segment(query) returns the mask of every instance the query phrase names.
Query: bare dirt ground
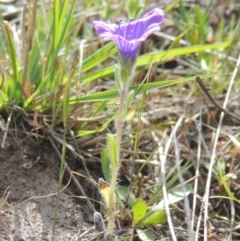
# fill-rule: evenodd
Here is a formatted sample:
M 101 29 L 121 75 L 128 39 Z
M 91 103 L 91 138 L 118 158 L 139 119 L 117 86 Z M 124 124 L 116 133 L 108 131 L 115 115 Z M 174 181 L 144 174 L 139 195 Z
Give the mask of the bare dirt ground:
M 53 231 L 55 211 L 57 199 L 60 159 L 56 152 L 48 141 L 39 141 L 25 134 L 21 136 L 12 131 L 8 135 L 4 149 L 0 147 L 0 240 L 22 241 L 35 240 L 78 241 L 101 240 L 99 233 L 95 231 L 93 224 L 93 213 L 86 204 L 86 200 L 80 197 L 81 193 L 72 180 L 68 186 L 69 176 L 67 170 L 61 189 L 54 234 Z M 163 132 L 160 127 L 157 127 L 158 123 L 177 121 L 182 114 L 186 120 L 179 129 L 177 134 L 181 142 L 181 158 L 185 161 L 191 160 L 194 166 L 197 158 L 198 136 L 201 136 L 203 145 L 200 161 L 205 165 L 201 165 L 199 178 L 200 182 L 198 192 L 199 198 L 203 197 L 207 172 L 207 165 L 209 161 L 208 153 L 211 148 L 215 133 L 215 129 L 219 120 L 220 112 L 204 97 L 192 99 L 188 98 L 188 90 L 192 88 L 191 84 L 185 86 L 178 86 L 180 95 L 172 95 L 170 87 L 167 92 L 161 90 L 147 98 L 142 116 L 145 120 L 143 129 L 149 128 L 149 132 L 144 132 L 140 138 L 139 150 L 143 153 L 152 153 L 158 145 L 153 140 L 156 135 L 160 136 L 158 143 L 164 143 L 172 129 L 168 124 Z M 219 157 L 224 157 L 226 164 L 226 174 L 233 173 L 238 177 L 229 183 L 231 189 L 239 200 L 240 186 L 239 162 L 240 158 L 239 146 L 229 141 L 229 137 L 225 133 L 238 137 L 240 123 L 226 115 L 223 121 L 222 135 L 219 141 L 218 152 Z M 178 209 L 171 208 L 178 240 L 187 240 L 186 217 L 185 213 L 180 211 L 184 209 L 183 201 L 175 205 Z M 106 141 L 101 139 L 100 133 L 99 138 L 87 151 L 90 157 L 86 164 L 91 175 L 95 181 L 102 176 L 100 169 L 100 164 L 91 162 L 94 155 L 99 156 L 101 144 L 105 145 Z M 214 228 L 208 240 L 228 240 L 226 231 L 229 225 L 214 215 L 209 221 Z M 209 203 L 211 214 L 216 214 L 226 217 L 230 217 L 228 200 L 222 199 L 216 201 L 212 198 Z M 226 14 L 225 1 L 215 1 L 210 14 L 211 22 L 214 26 Z M 99 194 L 97 188 L 85 179 L 77 177 L 88 197 L 94 200 L 99 200 Z M 71 169 L 79 173 L 85 173 L 81 161 L 70 153 L 67 153 L 67 162 Z M 211 190 L 211 196 L 226 195 L 221 184 L 217 182 L 216 176 L 213 180 Z M 235 93 L 238 97 L 228 105 L 228 110 L 239 116 L 239 93 L 236 88 Z M 171 237 L 167 224 L 165 230 L 157 230 L 158 234 L 165 236 L 161 240 L 172 240 L 165 237 Z M 239 204 L 234 205 L 236 216 L 235 221 L 239 222 L 239 215 L 240 211 Z M 194 116 L 200 115 L 200 109 L 202 114 L 202 122 L 192 121 Z M 240 240 L 238 228 L 233 234 L 233 240 Z M 195 175 L 195 170 L 193 167 L 188 173 L 187 180 Z M 128 141 L 124 147 L 126 155 L 130 153 L 129 149 L 130 145 Z M 142 154 L 138 159 L 147 160 L 149 156 Z M 7 203 L 3 203 L 3 197 L 9 193 Z M 216 97 L 222 104 L 224 95 Z M 4 134 L 0 129 L 0 145 Z M 200 210 L 201 202 L 199 201 L 196 211 Z M 135 123 L 129 133 L 134 133 Z M 201 134 L 197 127 L 202 125 Z M 151 165 L 146 175 L 152 171 Z M 168 163 L 167 170 L 173 167 Z M 165 46 L 170 44 L 167 39 Z M 98 211 L 97 203 L 93 202 Z M 171 27 L 170 34 L 174 34 Z M 199 219 L 196 215 L 196 224 Z M 199 230 L 203 233 L 203 227 Z M 61 152 L 61 146 L 58 147 Z
M 64 187 L 67 182 L 63 183 L 62 190 L 60 194 L 59 205 L 57 213 L 55 231 L 53 235 L 54 212 L 57 201 L 59 166 L 60 161 L 56 154 L 48 142 L 41 143 L 36 143 L 30 138 L 22 138 L 17 144 L 15 138 L 8 137 L 5 145 L 5 149 L 0 149 L 0 198 L 4 196 L 4 193 L 10 193 L 7 199 L 7 201 L 0 214 L 0 240 L 28 241 L 29 240 L 59 240 L 63 241 L 72 240 L 80 232 L 81 234 L 88 230 L 93 226 L 93 222 L 86 222 L 85 216 L 81 210 L 86 210 L 87 206 L 83 206 L 78 199 L 71 197 L 77 194 L 77 192 L 74 193 L 74 185 L 70 184 L 65 190 Z M 0 132 L 1 141 L 2 143 L 3 132 Z

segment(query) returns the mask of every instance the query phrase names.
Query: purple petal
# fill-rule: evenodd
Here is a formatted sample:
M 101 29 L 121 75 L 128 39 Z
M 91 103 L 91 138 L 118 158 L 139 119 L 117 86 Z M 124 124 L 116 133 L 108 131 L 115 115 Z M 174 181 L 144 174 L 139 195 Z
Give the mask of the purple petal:
M 106 38 L 109 40 L 111 40 L 116 43 L 117 46 L 121 55 L 123 63 L 126 63 L 129 58 L 132 62 L 134 62 L 139 48 L 141 43 L 141 40 L 133 40 L 129 41 L 122 37 L 118 35 L 113 35 Z
M 120 25 L 107 23 L 100 21 L 95 21 L 93 22 L 95 30 L 99 36 L 103 37 L 107 40 L 111 40 L 115 42 L 117 46 L 122 57 L 123 63 L 125 63 L 129 58 L 133 62 L 135 61 L 138 50 L 142 41 L 143 41 L 152 33 L 160 29 L 159 25 L 163 22 L 164 18 L 164 13 L 160 8 L 155 8 L 143 16 L 143 18 L 136 21 L 123 24 L 118 24 Z
M 118 28 L 118 25 L 114 24 L 107 23 L 100 21 L 93 21 L 93 24 L 96 32 L 99 36 L 103 37 L 107 37 L 111 35 L 116 33 L 116 29 Z

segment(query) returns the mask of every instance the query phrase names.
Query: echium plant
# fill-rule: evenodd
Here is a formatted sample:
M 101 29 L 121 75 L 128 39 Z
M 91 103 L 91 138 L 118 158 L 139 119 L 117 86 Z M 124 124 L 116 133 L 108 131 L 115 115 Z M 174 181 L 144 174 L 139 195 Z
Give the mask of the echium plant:
M 160 30 L 160 25 L 164 19 L 164 13 L 160 8 L 155 8 L 146 14 L 140 19 L 136 21 L 131 20 L 127 23 L 122 23 L 120 20 L 119 24 L 113 24 L 100 21 L 94 21 L 93 23 L 97 34 L 107 40 L 115 42 L 120 54 L 119 60 L 115 67 L 115 74 L 116 82 L 120 97 L 119 107 L 115 122 L 116 126 L 116 135 L 115 137 L 109 134 L 107 139 L 108 143 L 108 152 L 112 167 L 112 171 L 110 188 L 109 201 L 107 201 L 108 205 L 108 214 L 109 222 L 108 233 L 109 235 L 113 234 L 114 228 L 114 215 L 116 203 L 115 194 L 118 174 L 121 165 L 120 154 L 121 143 L 123 122 L 124 122 L 126 113 L 131 103 L 133 93 L 127 91 L 133 82 L 135 70 L 135 63 L 140 45 L 147 37 L 155 31 Z

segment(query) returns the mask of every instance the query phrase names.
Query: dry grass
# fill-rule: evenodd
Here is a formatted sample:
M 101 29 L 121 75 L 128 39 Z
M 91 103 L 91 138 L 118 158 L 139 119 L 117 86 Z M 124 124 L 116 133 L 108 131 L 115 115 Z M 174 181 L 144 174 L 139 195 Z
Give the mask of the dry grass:
M 239 120 L 231 115 L 240 116 L 239 101 L 239 80 L 240 56 L 239 39 L 235 39 L 231 47 L 223 52 L 218 51 L 175 58 L 153 66 L 148 81 L 175 79 L 203 74 L 208 74 L 209 78 L 204 80 L 205 85 L 210 87 L 206 95 L 195 81 L 180 84 L 160 89 L 151 90 L 135 97 L 129 118 L 124 125 L 123 138 L 123 143 L 121 148 L 122 164 L 121 172 L 119 176 L 119 184 L 129 188 L 136 196 L 148 202 L 155 193 L 159 186 L 163 187 L 155 204 L 164 200 L 167 217 L 167 224 L 146 227 L 156 235 L 156 240 L 202 240 L 206 241 L 233 240 L 240 240 L 240 230 L 240 181 L 239 160 L 240 156 L 239 129 Z M 57 115 L 53 118 L 52 113 L 46 110 L 38 114 L 36 123 L 35 113 L 24 113 L 23 117 L 18 120 L 17 115 L 13 110 L 3 113 L 4 119 L 11 118 L 3 139 L 2 146 L 5 146 L 6 139 L 10 137 L 17 141 L 21 138 L 32 139 L 35 143 L 46 142 L 50 143 L 61 161 L 61 153 L 59 146 L 66 145 L 67 157 L 75 157 L 73 165 L 68 159 L 64 164 L 67 171 L 81 195 L 93 213 L 99 208 L 90 198 L 92 193 L 86 193 L 85 188 L 77 178 L 75 167 L 79 164 L 81 171 L 80 176 L 93 181 L 89 184 L 96 187 L 97 177 L 102 177 L 101 166 L 101 153 L 106 144 L 106 134 L 115 132 L 114 123 L 111 119 L 117 108 L 115 99 L 106 104 L 103 111 L 98 115 L 94 115 L 97 108 L 94 103 L 86 101 L 70 108 L 67 123 L 66 143 L 63 137 L 63 123 L 62 116 Z M 179 41 L 173 42 L 181 32 L 175 21 L 182 13 L 177 6 L 167 17 L 160 36 L 154 35 L 142 47 L 141 54 L 161 48 L 163 50 L 174 44 L 193 45 L 186 35 Z M 222 38 L 225 33 L 224 29 L 231 30 L 232 14 L 239 18 L 240 12 L 237 1 L 215 2 L 209 11 L 210 19 L 208 23 L 212 31 L 212 38 L 208 39 L 210 43 Z M 94 93 L 110 89 L 115 85 L 111 77 L 100 81 L 71 90 L 70 95 L 75 96 L 78 90 Z M 168 194 L 179 185 L 182 189 L 183 194 L 188 192 L 184 188 L 186 183 L 191 184 L 192 189 L 191 194 L 186 196 L 180 201 L 171 205 L 168 204 Z M 119 220 L 120 226 L 117 231 L 120 241 L 124 234 L 129 238 L 132 226 L 120 210 Z M 85 131 L 98 129 L 101 131 L 77 138 L 73 133 L 81 127 Z M 146 70 L 139 71 L 134 83 L 139 85 L 146 74 Z M 191 10 L 196 5 L 184 0 L 183 5 L 187 10 Z M 78 237 L 86 238 L 87 233 L 91 232 L 95 235 L 91 240 L 100 234 L 90 229 L 83 235 Z M 8 195 L 4 192 L 0 204 L 0 210 Z M 211 102 L 207 95 L 213 97 L 222 108 Z M 89 46 L 85 50 L 85 55 L 96 46 Z M 169 188 L 169 182 L 174 179 L 174 185 Z M 104 130 L 100 129 L 105 123 L 109 123 Z M 200 35 L 198 44 L 204 44 Z M 238 19 L 232 29 L 237 29 Z M 134 233 L 132 240 L 139 240 Z M 210 69 L 203 70 L 206 63 Z M 155 6 L 156 2 L 151 2 L 150 6 Z M 236 6 L 235 12 L 230 2 Z M 90 17 L 86 23 L 86 28 L 90 21 Z M 111 59 L 106 64 L 116 61 Z

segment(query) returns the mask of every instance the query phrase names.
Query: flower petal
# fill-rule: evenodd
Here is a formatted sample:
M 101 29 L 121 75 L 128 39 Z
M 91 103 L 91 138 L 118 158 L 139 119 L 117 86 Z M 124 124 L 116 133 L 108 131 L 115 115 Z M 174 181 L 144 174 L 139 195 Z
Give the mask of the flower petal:
M 135 61 L 138 50 L 142 41 L 140 40 L 133 40 L 129 41 L 122 37 L 118 35 L 113 35 L 106 38 L 107 40 L 111 40 L 116 43 L 117 46 L 121 55 L 123 63 L 127 62 L 128 58 L 129 60 L 130 58 L 133 63 Z
M 93 24 L 96 32 L 99 36 L 103 37 L 107 37 L 111 35 L 116 33 L 116 29 L 118 28 L 118 25 L 114 24 L 106 23 L 102 21 L 93 21 Z
M 131 22 L 124 24 L 119 25 L 119 28 L 116 28 L 117 32 L 116 33 L 129 40 L 138 39 L 144 37 L 144 41 L 151 33 L 160 29 L 159 25 L 163 22 L 164 18 L 164 12 L 160 9 L 156 8 L 149 12 L 150 13 L 145 14 L 143 18 L 133 22 Z
M 115 42 L 117 46 L 122 57 L 123 63 L 125 63 L 130 58 L 132 62 L 135 61 L 138 50 L 142 41 L 143 41 L 152 33 L 160 29 L 159 25 L 163 22 L 164 18 L 164 13 L 160 8 L 155 8 L 146 14 L 139 20 L 123 24 L 122 23 L 118 24 L 120 25 L 107 23 L 100 21 L 95 21 L 93 22 L 95 30 L 99 36 L 103 37 L 107 40 L 111 40 Z

